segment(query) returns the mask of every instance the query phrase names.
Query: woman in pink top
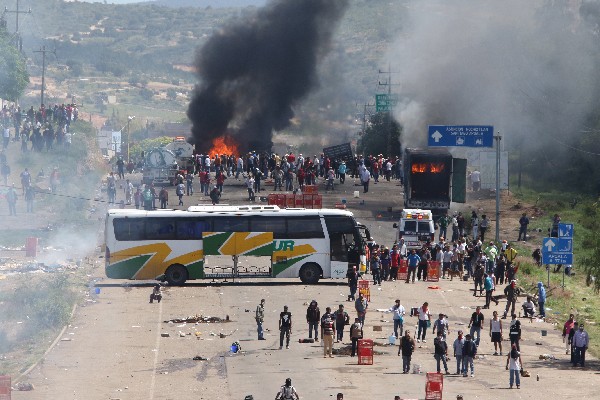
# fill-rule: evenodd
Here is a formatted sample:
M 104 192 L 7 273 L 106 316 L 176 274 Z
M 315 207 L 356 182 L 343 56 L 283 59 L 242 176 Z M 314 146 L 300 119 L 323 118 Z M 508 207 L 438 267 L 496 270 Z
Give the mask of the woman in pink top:
M 574 318 L 574 314 L 570 314 L 569 318 L 565 323 L 564 325 L 562 334 L 563 338 L 563 342 L 565 343 L 566 347 L 566 354 L 569 354 L 570 346 L 571 346 L 568 339 L 570 331 L 574 328 L 575 321 Z

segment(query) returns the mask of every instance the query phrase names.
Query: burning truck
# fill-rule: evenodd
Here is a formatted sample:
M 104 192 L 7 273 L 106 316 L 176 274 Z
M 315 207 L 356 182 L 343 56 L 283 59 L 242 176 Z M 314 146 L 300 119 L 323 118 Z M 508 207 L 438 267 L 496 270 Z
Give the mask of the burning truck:
M 411 209 L 422 209 L 431 210 L 435 217 L 445 214 L 450 207 L 451 202 L 465 203 L 466 197 L 466 159 L 453 158 L 452 154 L 447 149 L 430 149 L 406 148 L 403 161 L 404 173 L 404 208 Z

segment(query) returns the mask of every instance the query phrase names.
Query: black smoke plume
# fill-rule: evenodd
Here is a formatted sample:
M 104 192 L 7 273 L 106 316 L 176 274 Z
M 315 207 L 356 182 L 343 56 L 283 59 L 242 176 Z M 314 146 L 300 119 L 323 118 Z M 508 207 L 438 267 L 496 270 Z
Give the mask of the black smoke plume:
M 187 113 L 193 125 L 191 141 L 199 152 L 208 151 L 215 136 L 230 135 L 238 142 L 242 150 L 270 151 L 272 144 L 272 133 L 288 126 L 294 115 L 293 107 L 318 85 L 317 72 L 317 63 L 327 50 L 336 25 L 347 7 L 349 0 L 277 0 L 271 2 L 251 16 L 231 21 L 207 41 L 197 54 L 195 64 L 200 82 L 195 88 Z

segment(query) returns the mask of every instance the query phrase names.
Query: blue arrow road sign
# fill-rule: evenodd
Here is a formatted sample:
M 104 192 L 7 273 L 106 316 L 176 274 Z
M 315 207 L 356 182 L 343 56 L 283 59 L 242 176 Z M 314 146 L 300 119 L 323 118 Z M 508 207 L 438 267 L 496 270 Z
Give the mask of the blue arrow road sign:
M 493 126 L 466 125 L 462 126 L 430 125 L 428 131 L 428 145 L 435 147 L 493 147 Z
M 542 253 L 551 253 L 556 252 L 558 251 L 557 247 L 559 246 L 559 242 L 558 238 L 543 238 L 542 251 Z
M 558 230 L 558 237 L 561 238 L 572 238 L 573 236 L 574 226 L 573 224 L 569 224 L 559 223 Z
M 542 253 L 542 263 L 545 264 L 573 264 L 573 253 Z

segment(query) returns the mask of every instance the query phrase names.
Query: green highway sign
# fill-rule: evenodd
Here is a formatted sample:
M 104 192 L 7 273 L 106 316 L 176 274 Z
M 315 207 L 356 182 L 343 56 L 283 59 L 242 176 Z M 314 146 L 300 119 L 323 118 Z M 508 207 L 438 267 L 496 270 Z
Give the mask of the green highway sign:
M 392 108 L 398 104 L 398 96 L 394 94 L 376 94 L 376 112 L 388 112 L 392 110 Z

